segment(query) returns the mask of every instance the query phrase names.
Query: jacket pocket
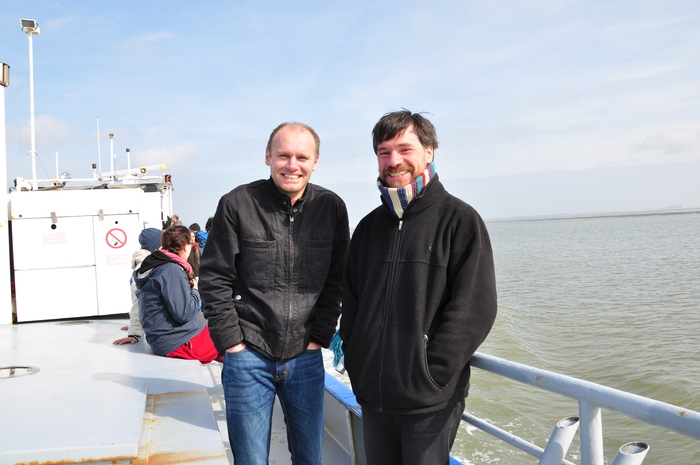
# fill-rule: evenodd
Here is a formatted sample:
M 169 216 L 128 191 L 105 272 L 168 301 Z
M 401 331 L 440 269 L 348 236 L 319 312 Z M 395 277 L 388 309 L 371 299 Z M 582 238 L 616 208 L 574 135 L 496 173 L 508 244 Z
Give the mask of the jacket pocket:
M 333 241 L 329 239 L 307 239 L 305 244 L 306 250 L 306 264 L 307 274 L 309 278 L 308 282 L 310 287 L 318 292 L 322 290 L 329 272 L 332 255 L 332 251 Z
M 253 284 L 262 283 L 266 283 L 264 287 L 267 288 L 271 287 L 274 281 L 276 257 L 277 252 L 276 241 L 268 241 L 253 239 L 241 239 L 241 255 L 239 275 Z
M 442 389 L 446 386 L 441 385 L 434 380 L 430 372 L 429 368 L 427 352 L 428 347 L 429 343 L 429 339 L 427 335 L 424 334 L 423 337 L 424 344 L 423 345 L 423 354 L 424 368 L 427 378 L 438 388 Z

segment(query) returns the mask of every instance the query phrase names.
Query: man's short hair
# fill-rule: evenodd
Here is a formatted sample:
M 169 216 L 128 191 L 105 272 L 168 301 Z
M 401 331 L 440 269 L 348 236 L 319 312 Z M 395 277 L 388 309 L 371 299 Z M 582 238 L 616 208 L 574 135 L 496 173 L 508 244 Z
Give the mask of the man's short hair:
M 317 133 L 309 126 L 305 124 L 296 122 L 286 122 L 281 124 L 273 130 L 269 137 L 266 149 L 269 152 L 271 152 L 273 141 L 278 132 L 283 128 L 289 126 L 295 127 L 299 130 L 307 130 L 312 136 L 315 142 L 316 148 L 316 156 L 318 156 L 320 152 L 320 139 Z
M 387 113 L 379 120 L 372 131 L 373 137 L 373 147 L 376 155 L 378 145 L 397 136 L 401 135 L 412 125 L 414 131 L 423 147 L 437 149 L 438 147 L 438 142 L 435 128 L 429 120 L 418 113 L 413 113 L 407 110 L 402 110 L 393 112 Z

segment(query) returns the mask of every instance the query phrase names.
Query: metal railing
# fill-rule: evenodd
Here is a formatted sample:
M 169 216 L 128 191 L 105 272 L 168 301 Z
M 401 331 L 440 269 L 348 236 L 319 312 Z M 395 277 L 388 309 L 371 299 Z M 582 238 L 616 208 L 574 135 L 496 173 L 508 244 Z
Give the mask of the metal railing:
M 700 440 L 700 413 L 694 411 L 590 382 L 532 367 L 477 352 L 471 359 L 471 366 L 525 384 L 547 390 L 578 401 L 579 416 L 563 419 L 555 427 L 545 450 L 466 412 L 462 416 L 464 421 L 540 459 L 540 465 L 560 464 L 575 465 L 563 458 L 580 424 L 581 465 L 604 465 L 601 409 L 606 408 L 649 424 L 657 426 Z M 640 465 L 649 449 L 647 443 L 633 442 L 622 446 L 612 465 Z

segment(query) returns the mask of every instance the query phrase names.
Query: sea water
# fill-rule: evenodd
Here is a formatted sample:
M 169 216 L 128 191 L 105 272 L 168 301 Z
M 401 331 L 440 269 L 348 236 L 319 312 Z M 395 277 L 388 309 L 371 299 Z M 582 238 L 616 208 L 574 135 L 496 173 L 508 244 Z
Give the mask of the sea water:
M 493 330 L 479 351 L 488 354 L 597 383 L 700 412 L 700 214 L 669 215 L 497 223 L 488 223 L 495 258 L 499 304 L 499 313 Z M 544 448 L 557 420 L 579 415 L 576 401 L 514 382 L 474 369 L 470 396 L 467 401 L 467 411 Z M 620 447 L 628 442 L 643 441 L 651 446 L 644 465 L 700 464 L 700 442 L 604 409 L 602 418 L 606 462 L 611 463 Z M 452 452 L 466 464 L 502 463 L 507 465 L 534 464 L 538 460 L 464 424 Z M 578 444 L 574 442 L 568 459 L 580 464 Z
M 700 410 L 700 214 L 688 214 L 493 223 L 488 224 L 496 265 L 499 311 L 493 330 L 479 351 L 488 354 L 637 394 L 696 411 Z M 544 448 L 558 420 L 578 414 L 577 401 L 499 377 L 475 368 L 472 372 L 472 386 L 466 406 L 469 412 Z M 629 442 L 643 441 L 651 445 L 644 465 L 700 464 L 700 441 L 602 409 L 602 419 L 606 462 L 611 463 L 620 447 Z M 537 459 L 463 422 L 453 449 L 453 455 L 466 464 L 532 465 Z M 577 436 L 566 459 L 580 464 Z

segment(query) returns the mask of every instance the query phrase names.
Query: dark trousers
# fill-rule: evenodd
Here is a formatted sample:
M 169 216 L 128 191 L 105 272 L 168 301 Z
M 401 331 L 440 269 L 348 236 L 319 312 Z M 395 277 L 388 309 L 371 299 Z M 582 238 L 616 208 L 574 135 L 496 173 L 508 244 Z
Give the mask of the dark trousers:
M 362 419 L 365 452 L 368 465 L 449 465 L 449 454 L 455 439 L 466 401 L 462 400 L 456 404 L 439 411 L 425 414 L 395 414 L 377 413 L 363 410 Z

